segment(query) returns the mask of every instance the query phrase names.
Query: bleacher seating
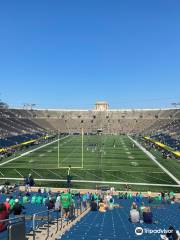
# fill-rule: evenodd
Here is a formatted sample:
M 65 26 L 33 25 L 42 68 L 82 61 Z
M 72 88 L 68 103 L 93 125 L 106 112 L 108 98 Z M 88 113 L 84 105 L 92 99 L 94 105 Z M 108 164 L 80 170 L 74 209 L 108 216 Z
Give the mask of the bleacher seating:
M 161 133 L 153 135 L 150 137 L 161 142 L 162 143 L 163 143 L 168 146 L 172 147 L 173 149 L 178 151 L 179 149 L 180 151 L 180 139 L 176 139 L 169 135 Z
M 179 229 L 179 224 L 180 204 L 178 203 L 173 205 L 161 204 L 154 204 L 156 203 L 149 204 L 147 199 L 143 198 L 145 205 L 149 205 L 152 207 L 153 217 L 156 223 L 152 224 L 139 223 L 133 224 L 128 219 L 129 215 L 129 211 L 133 200 L 121 199 L 116 199 L 116 203 L 119 203 L 122 208 L 118 208 L 108 211 L 104 213 L 96 212 L 90 212 L 79 222 L 75 225 L 67 232 L 63 235 L 58 238 L 64 240 L 79 240 L 83 239 L 100 240 L 115 240 L 119 239 L 124 240 L 140 239 L 144 240 L 149 239 L 155 240 L 156 239 L 160 239 L 160 234 L 145 234 L 145 233 L 141 236 L 137 236 L 135 233 L 135 228 L 138 227 L 153 229 L 168 229 L 171 223 L 175 229 Z
M 86 110 L 36 110 L 14 109 L 0 109 L 0 135 L 5 137 L 15 135 L 20 135 L 20 134 L 40 132 L 46 130 L 58 130 L 64 133 L 80 133 L 83 126 L 85 132 L 94 132 L 98 129 L 102 129 L 104 133 L 133 133 L 150 132 L 157 131 L 163 128 L 167 128 L 167 124 L 169 127 L 173 125 L 173 123 L 177 122 L 176 127 L 179 132 L 178 122 L 180 118 L 179 109 L 158 109 L 134 110 L 136 109 L 128 110 L 110 110 L 106 111 Z
M 32 231 L 33 224 L 32 219 L 33 214 L 39 212 L 47 210 L 47 207 L 45 205 L 41 204 L 34 204 L 28 203 L 26 204 L 25 205 L 25 209 L 23 210 L 23 214 L 25 214 L 25 216 L 31 216 L 31 220 L 26 220 L 26 233 L 30 233 L 28 232 Z M 11 196 L 15 199 L 20 197 L 20 192 L 18 191 L 15 192 L 7 195 L 8 194 L 0 194 L 0 203 L 5 201 L 7 197 Z M 7 229 L 6 231 L 0 232 L 0 240 L 7 240 Z M 39 226 L 43 225 L 45 223 L 42 221 L 40 221 L 38 222 Z M 13 214 L 10 214 L 9 219 L 15 218 Z M 32 193 L 33 195 L 37 195 L 37 193 Z M 19 199 L 22 200 L 22 198 Z

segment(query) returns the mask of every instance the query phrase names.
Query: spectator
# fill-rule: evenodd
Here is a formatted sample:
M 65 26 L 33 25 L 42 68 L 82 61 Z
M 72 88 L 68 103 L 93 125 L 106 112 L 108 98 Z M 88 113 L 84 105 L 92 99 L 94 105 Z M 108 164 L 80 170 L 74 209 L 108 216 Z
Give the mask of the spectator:
M 10 209 L 12 209 L 15 203 L 15 201 L 11 195 L 10 197 L 9 203 L 10 205 Z
M 99 211 L 102 212 L 106 212 L 106 205 L 103 201 L 103 199 L 100 199 L 99 207 Z
M 138 210 L 137 209 L 137 205 L 133 202 L 130 212 L 130 215 L 129 219 L 132 223 L 136 223 L 140 221 L 140 215 Z
M 179 240 L 180 239 L 180 235 L 179 232 L 176 231 L 173 226 L 170 226 L 168 230 L 171 232 L 169 232 L 165 235 L 161 235 L 161 239 L 166 240 L 172 239 L 173 240 Z
M 97 211 L 98 209 L 97 203 L 93 197 L 90 204 L 90 207 L 91 211 Z
M 71 220 L 75 219 L 75 206 L 73 198 L 70 204 L 69 211 L 69 219 Z
M 61 194 L 61 201 L 62 207 L 64 214 L 64 220 L 66 221 L 70 220 L 68 219 L 69 217 L 69 208 L 72 201 L 72 197 L 69 191 L 68 193 L 68 190 L 65 190 L 64 193 Z
M 6 208 L 7 212 L 8 211 L 10 210 L 10 206 L 9 201 L 11 199 L 7 198 L 5 203 L 4 204 Z
M 22 211 L 24 208 L 25 207 L 20 204 L 18 199 L 15 199 L 15 203 L 12 209 L 11 209 L 10 213 L 13 213 L 15 215 L 21 215 Z
M 49 210 L 50 210 L 54 209 L 55 205 L 53 200 L 51 199 L 50 199 L 47 204 L 48 211 Z
M 29 175 L 25 180 L 25 184 L 27 188 L 34 186 L 35 183 L 33 178 L 31 174 L 29 174 Z
M 150 207 L 146 207 L 143 212 L 143 219 L 144 223 L 148 223 L 149 224 L 153 223 L 153 217 Z
M 60 211 L 61 207 L 60 206 L 61 202 L 60 201 L 60 196 L 58 196 L 55 203 L 55 209 L 56 211 Z
M 114 207 L 114 200 L 112 196 L 111 197 L 107 203 L 107 206 L 111 211 Z
M 27 194 L 25 196 L 24 195 L 22 200 L 23 204 L 25 204 L 29 203 L 29 198 Z
M 6 207 L 4 203 L 1 203 L 0 206 L 0 221 L 3 220 L 8 219 L 8 212 Z M 6 229 L 7 223 L 6 222 L 2 222 L 1 224 L 0 222 L 0 232 L 4 231 Z
M 143 217 L 143 213 L 145 208 L 145 205 L 143 201 L 140 208 L 140 216 Z
M 137 209 L 137 206 L 135 202 L 133 202 L 131 208 L 132 209 Z
M 82 202 L 83 208 L 86 208 L 87 206 L 87 194 L 83 194 L 82 198 Z
M 36 199 L 36 203 L 40 205 L 40 203 L 41 205 L 43 200 L 42 196 L 38 195 Z
M 33 195 L 31 199 L 31 204 L 35 204 L 36 202 L 36 195 Z

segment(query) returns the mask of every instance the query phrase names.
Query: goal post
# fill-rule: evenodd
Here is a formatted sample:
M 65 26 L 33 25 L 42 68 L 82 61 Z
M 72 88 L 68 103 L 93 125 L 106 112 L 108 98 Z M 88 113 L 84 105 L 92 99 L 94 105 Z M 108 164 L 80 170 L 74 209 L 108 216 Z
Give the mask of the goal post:
M 82 127 L 82 163 L 81 161 L 82 165 L 81 167 L 84 168 L 84 130 Z

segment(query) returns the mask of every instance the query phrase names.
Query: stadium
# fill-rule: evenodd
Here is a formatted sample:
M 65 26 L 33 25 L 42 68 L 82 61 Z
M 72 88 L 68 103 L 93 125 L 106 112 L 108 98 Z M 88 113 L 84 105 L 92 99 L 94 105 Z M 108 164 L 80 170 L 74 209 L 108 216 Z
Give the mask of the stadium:
M 149 185 L 154 189 L 159 190 L 163 188 L 167 190 L 172 187 L 178 190 L 179 180 L 179 143 L 177 137 L 179 133 L 180 119 L 180 113 L 179 109 L 158 109 L 132 110 L 126 109 L 122 110 L 108 109 L 108 103 L 104 102 L 97 102 L 94 110 L 38 110 L 34 109 L 30 110 L 18 109 L 1 109 L 1 117 L 2 135 L 4 139 L 1 139 L 1 180 L 13 180 L 21 182 L 28 173 L 31 173 L 39 184 L 46 182 L 51 185 L 61 181 L 56 185 L 61 186 L 66 182 L 66 169 L 71 165 L 71 173 L 75 187 L 84 188 L 94 188 L 98 185 L 107 185 L 112 186 L 117 185 L 120 190 L 124 184 L 130 184 L 136 187 L 137 190 L 149 190 Z M 148 144 L 154 146 L 148 153 L 146 149 Z M 154 149 L 160 149 L 157 154 Z
M 180 240 L 180 33 L 180 1 L 154 0 L 128 0 L 124 1 L 114 0 L 33 0 L 29 1 L 17 0 L 0 1 L 0 240 Z
M 180 156 L 179 140 L 180 126 L 180 109 L 176 108 L 162 109 L 110 109 L 108 102 L 97 102 L 93 110 L 41 109 L 13 109 L 7 108 L 6 104 L 2 102 L 0 111 L 1 141 L 0 179 L 2 184 L 1 191 L 5 193 L 14 185 L 13 189 L 17 189 L 17 185 L 19 190 L 13 190 L 14 198 L 23 185 L 28 175 L 33 176 L 36 186 L 33 191 L 47 187 L 63 189 L 67 187 L 71 189 L 75 192 L 82 191 L 82 197 L 87 192 L 100 192 L 104 194 L 112 189 L 117 192 L 115 198 L 118 203 L 122 204 L 117 195 L 127 191 L 129 195 L 128 199 L 132 199 L 136 202 L 136 196 L 131 196 L 131 192 L 170 192 L 179 193 L 180 183 L 180 168 L 179 164 Z M 38 228 L 44 229 L 33 222 L 36 227 L 34 230 L 28 222 L 29 239 L 38 239 Z M 89 222 L 89 212 L 88 208 L 83 209 L 79 208 L 80 214 L 77 209 L 77 218 L 86 219 L 81 221 Z M 76 231 L 72 229 L 72 233 L 64 234 L 61 228 L 62 239 L 76 239 Z M 158 195 L 155 194 L 153 204 L 159 204 L 162 200 L 158 200 Z M 122 235 L 123 239 L 132 239 L 131 231 L 125 236 Z M 40 204 L 35 202 L 37 208 L 40 212 L 45 209 Z M 56 217 L 52 211 L 53 222 L 56 222 Z M 32 208 L 29 213 L 36 215 Z M 106 238 L 109 239 L 118 239 L 116 233 L 114 238 Z M 60 220 L 58 221 L 62 221 L 62 217 L 58 216 Z M 23 205 L 31 205 L 29 202 Z M 45 220 L 40 224 L 44 225 Z M 71 219 L 72 222 L 77 220 Z M 146 235 L 144 239 L 148 239 Z

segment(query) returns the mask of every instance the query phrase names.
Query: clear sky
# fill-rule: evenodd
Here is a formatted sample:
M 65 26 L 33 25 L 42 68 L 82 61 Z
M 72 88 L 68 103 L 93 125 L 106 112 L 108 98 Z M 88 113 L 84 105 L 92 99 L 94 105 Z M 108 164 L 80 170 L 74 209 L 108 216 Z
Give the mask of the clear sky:
M 0 4 L 0 98 L 14 106 L 19 106 L 25 103 L 34 103 L 43 108 L 91 108 L 97 100 L 107 100 L 112 108 L 167 107 L 172 102 L 180 100 L 180 0 L 174 0 L 46 0 L 2 0 Z

